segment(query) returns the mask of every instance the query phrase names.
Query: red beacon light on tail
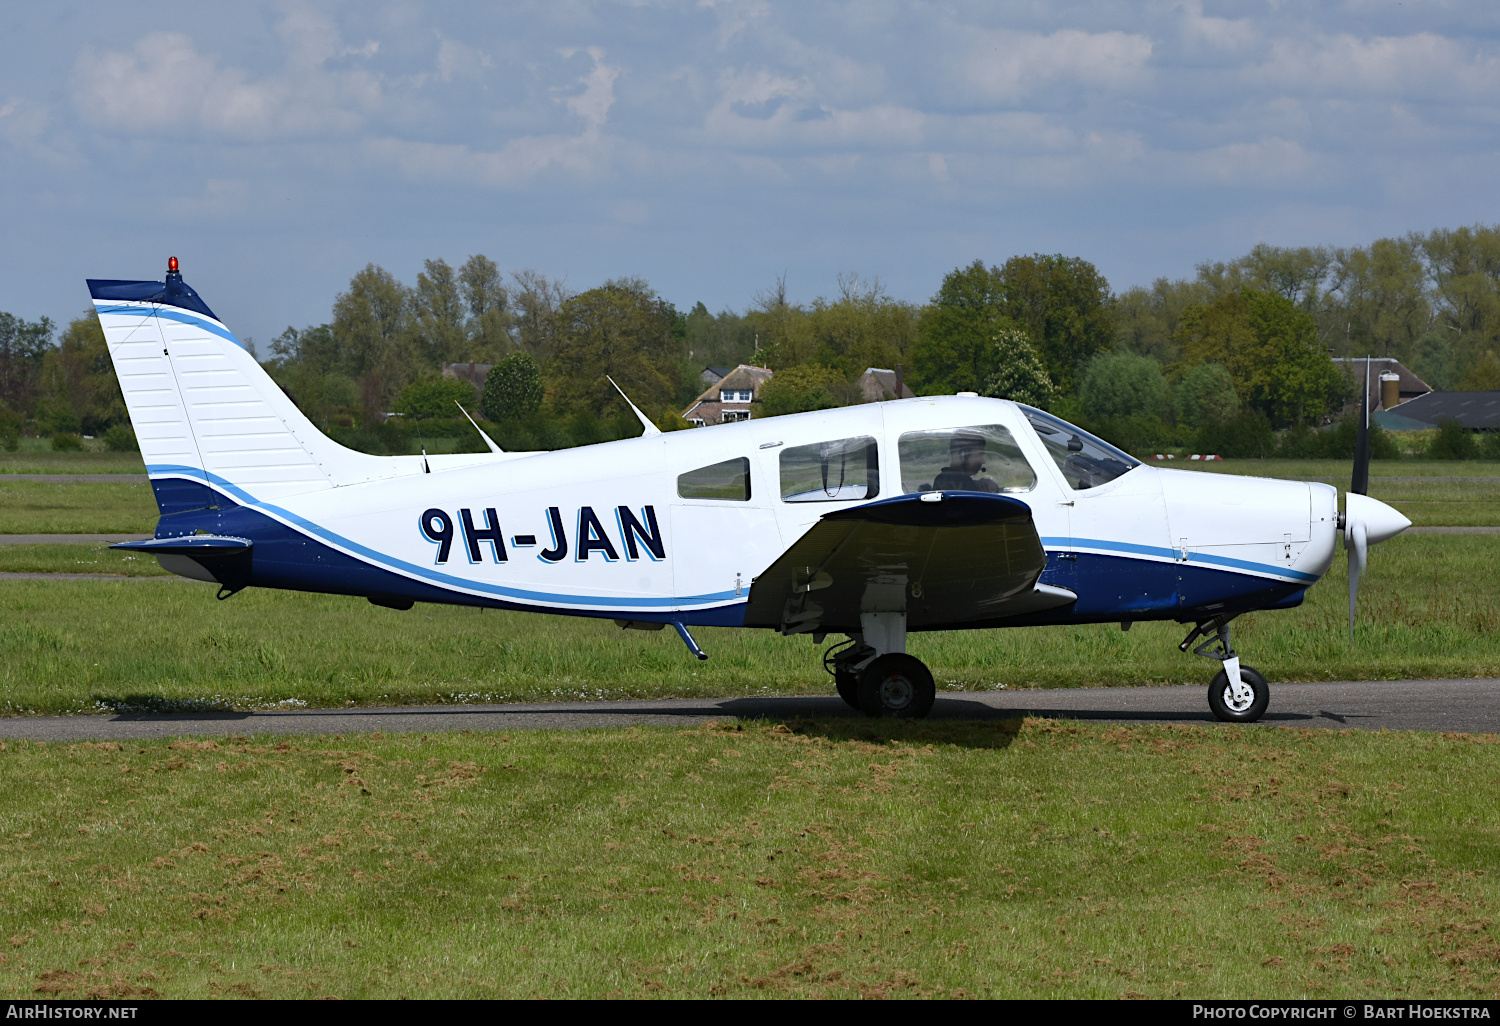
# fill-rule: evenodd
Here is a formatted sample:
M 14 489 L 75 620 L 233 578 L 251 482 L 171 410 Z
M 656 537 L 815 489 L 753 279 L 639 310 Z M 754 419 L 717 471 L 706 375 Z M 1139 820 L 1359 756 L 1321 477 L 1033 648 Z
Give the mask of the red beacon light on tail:
M 179 262 L 176 256 L 169 257 L 167 268 L 169 273 L 178 273 L 179 269 Z

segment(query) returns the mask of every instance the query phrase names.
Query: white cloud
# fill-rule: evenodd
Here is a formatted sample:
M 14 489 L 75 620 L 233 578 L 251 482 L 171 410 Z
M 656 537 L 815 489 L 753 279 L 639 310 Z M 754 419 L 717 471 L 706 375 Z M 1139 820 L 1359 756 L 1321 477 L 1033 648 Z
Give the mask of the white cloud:
M 39 239 L 86 207 L 151 210 L 216 226 L 244 225 L 247 252 L 278 233 L 306 232 L 354 266 L 408 251 L 466 253 L 500 235 L 523 262 L 628 268 L 639 252 L 619 249 L 622 223 L 644 223 L 664 242 L 650 256 L 670 279 L 707 282 L 705 298 L 737 302 L 735 276 L 748 260 L 770 267 L 848 267 L 847 248 L 873 230 L 865 212 L 878 208 L 888 279 L 911 282 L 978 251 L 1074 250 L 1144 279 L 1195 263 L 1255 242 L 1336 230 L 1309 212 L 1338 209 L 1348 221 L 1330 241 L 1352 242 L 1363 211 L 1389 231 L 1497 217 L 1489 179 L 1500 118 L 1500 21 L 1478 5 L 1349 0 L 1330 5 L 1158 0 L 1133 5 L 1095 0 L 892 0 L 824 5 L 762 0 L 568 0 L 561 4 L 328 4 L 321 0 L 253 0 L 211 20 L 149 20 L 98 0 L 82 0 L 79 34 L 58 33 L 42 13 L 8 38 L 6 87 L 0 94 L 0 205 Z M 544 223 L 530 197 L 566 191 L 569 217 Z M 167 182 L 154 137 L 187 142 Z
M 38 159 L 55 168 L 61 168 L 78 164 L 78 159 L 69 146 L 58 139 L 52 125 L 49 110 L 44 106 L 28 100 L 13 98 L 0 105 L 0 139 L 34 159 Z
M 620 147 L 603 132 L 614 101 L 614 84 L 622 69 L 605 63 L 605 51 L 598 47 L 560 49 L 558 54 L 566 60 L 583 51 L 593 61 L 590 71 L 576 80 L 583 91 L 556 99 L 585 123 L 581 134 L 536 134 L 517 137 L 496 150 L 477 149 L 465 143 L 437 143 L 387 136 L 366 141 L 362 149 L 371 160 L 395 168 L 405 177 L 421 181 L 446 181 L 486 187 L 512 187 L 529 181 L 546 171 L 562 171 L 583 178 L 607 173 L 613 155 Z
M 451 39 L 441 38 L 436 61 L 437 74 L 441 81 L 450 82 L 456 78 L 467 79 L 476 79 L 487 69 L 493 66 L 493 60 L 486 54 L 476 48 Z
M 128 134 L 159 131 L 193 133 L 204 131 L 235 139 L 266 139 L 350 132 L 359 127 L 383 102 L 379 78 L 364 70 L 327 71 L 322 63 L 350 51 L 311 27 L 306 36 L 290 31 L 305 20 L 294 16 L 284 37 L 295 40 L 287 52 L 288 67 L 279 73 L 258 78 L 200 53 L 187 35 L 160 31 L 141 38 L 130 51 L 101 51 L 87 46 L 74 67 L 74 100 L 85 121 Z
M 367 140 L 360 149 L 372 160 L 394 168 L 405 177 L 419 181 L 442 181 L 485 187 L 508 187 L 522 184 L 549 170 L 558 170 L 585 177 L 602 172 L 608 164 L 609 144 L 593 135 L 577 136 L 530 136 L 519 138 L 494 151 L 476 150 L 464 144 L 437 144 L 390 137 Z
M 967 56 L 958 65 L 963 86 L 975 91 L 983 101 L 1015 104 L 1025 99 L 1035 99 L 1041 90 L 1072 85 L 1109 89 L 1137 88 L 1147 82 L 1154 43 L 1148 36 L 1115 31 L 1092 33 L 1067 28 L 1048 35 L 1004 30 L 988 31 L 969 29 L 976 37 Z
M 1376 96 L 1434 100 L 1481 99 L 1492 102 L 1500 85 L 1500 57 L 1441 35 L 1422 33 L 1410 36 L 1361 38 L 1347 34 L 1311 37 L 1287 37 L 1273 42 L 1268 60 L 1253 71 L 1253 78 L 1270 86 L 1290 92 L 1308 91 L 1316 94 L 1364 97 Z
M 1249 48 L 1261 39 L 1260 33 L 1254 22 L 1250 18 L 1232 19 L 1204 15 L 1201 0 L 1189 0 L 1182 6 L 1182 24 L 1183 34 L 1189 43 L 1206 45 L 1221 51 L 1234 51 Z
M 587 132 L 597 135 L 602 129 L 610 109 L 615 102 L 614 83 L 622 69 L 607 65 L 603 62 L 604 52 L 600 47 L 588 47 L 586 51 L 594 63 L 593 69 L 579 80 L 584 86 L 583 92 L 563 100 L 567 108 L 584 120 Z M 565 49 L 558 52 L 566 59 L 579 51 L 572 49 Z
M 1242 187 L 1282 187 L 1289 183 L 1298 183 L 1304 186 L 1315 184 L 1320 163 L 1317 157 L 1296 142 L 1282 138 L 1270 137 L 1258 140 L 1233 143 L 1186 156 L 1179 166 L 1190 178 L 1211 180 L 1217 183 Z
M 921 112 L 893 103 L 874 102 L 854 109 L 821 101 L 818 85 L 806 78 L 793 78 L 760 68 L 747 71 L 727 71 L 719 77 L 719 97 L 703 119 L 708 139 L 737 147 L 788 146 L 809 149 L 888 145 L 906 148 L 922 145 L 926 118 Z

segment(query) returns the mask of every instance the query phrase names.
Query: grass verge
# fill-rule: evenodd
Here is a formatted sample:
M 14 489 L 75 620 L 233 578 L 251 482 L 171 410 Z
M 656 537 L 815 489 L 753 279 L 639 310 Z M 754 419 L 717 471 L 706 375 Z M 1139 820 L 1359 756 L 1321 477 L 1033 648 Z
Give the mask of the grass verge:
M 126 533 L 153 534 L 158 520 L 158 509 L 150 485 L 146 481 L 114 483 L 62 483 L 10 480 L 0 474 L 0 534 Z
M 1308 459 L 1302 460 L 1273 458 L 1261 460 L 1185 461 L 1162 462 L 1148 461 L 1150 465 L 1181 469 L 1266 477 L 1297 478 L 1315 478 L 1346 487 L 1352 472 L 1351 460 Z M 1371 482 L 1383 477 L 1500 477 L 1500 462 L 1484 461 L 1404 460 L 1375 460 L 1370 463 Z
M 706 664 L 689 658 L 673 633 L 622 631 L 606 621 L 424 605 L 400 613 L 356 599 L 252 589 L 218 603 L 211 585 L 174 581 L 0 581 L 0 713 L 220 707 L 255 708 L 295 702 L 315 706 L 827 692 L 830 686 L 812 641 L 761 631 L 706 629 L 694 632 L 712 657 Z M 1236 646 L 1271 681 L 1500 676 L 1500 575 L 1492 536 L 1408 536 L 1382 544 L 1372 552 L 1355 641 L 1347 640 L 1345 564 L 1341 557 L 1300 609 L 1255 614 L 1236 621 Z M 1214 666 L 1176 650 L 1184 629 L 1174 623 L 1140 623 L 1127 634 L 1114 625 L 913 634 L 910 650 L 932 666 L 941 688 L 957 690 L 1009 687 L 1204 682 Z
M 88 452 L 62 453 L 47 451 L 43 446 L 23 445 L 21 451 L 14 453 L 0 452 L 0 476 L 7 474 L 90 474 L 113 473 L 144 475 L 147 471 L 139 453 Z M 25 442 L 37 442 L 28 438 Z
M 0 572 L 117 574 L 127 576 L 173 576 L 161 568 L 153 556 L 111 549 L 106 545 L 43 545 L 0 545 Z
M 10 786 L 0 792 L 0 984 L 8 997 L 954 996 L 1011 997 L 1496 997 L 1500 957 L 1492 921 L 1497 900 L 1494 737 L 1162 726 L 1102 727 L 1041 720 L 1003 724 L 799 723 L 597 732 L 208 741 L 9 746 L 0 756 Z

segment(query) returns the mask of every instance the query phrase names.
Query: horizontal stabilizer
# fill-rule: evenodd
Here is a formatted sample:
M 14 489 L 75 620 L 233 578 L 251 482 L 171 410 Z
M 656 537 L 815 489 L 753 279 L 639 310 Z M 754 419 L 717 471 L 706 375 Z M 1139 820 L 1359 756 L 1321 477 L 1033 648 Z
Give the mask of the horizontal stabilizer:
M 139 551 L 155 555 L 185 555 L 228 556 L 248 553 L 253 543 L 248 539 L 210 535 L 189 535 L 191 536 L 157 538 L 113 544 L 109 548 Z
M 252 543 L 248 539 L 211 535 L 188 535 L 176 537 L 165 537 L 114 544 L 111 548 L 143 552 L 155 556 L 162 568 L 180 576 L 221 585 L 221 594 L 231 594 L 247 586 L 251 579 Z
M 976 492 L 927 492 L 884 500 L 827 514 L 754 581 L 750 594 L 744 625 L 779 628 L 788 633 L 859 631 L 861 612 L 906 612 L 909 630 L 933 629 L 1017 615 L 1068 604 L 1077 599 L 1071 591 L 1037 584 L 1047 560 L 1033 523 L 1029 506 L 1013 498 Z

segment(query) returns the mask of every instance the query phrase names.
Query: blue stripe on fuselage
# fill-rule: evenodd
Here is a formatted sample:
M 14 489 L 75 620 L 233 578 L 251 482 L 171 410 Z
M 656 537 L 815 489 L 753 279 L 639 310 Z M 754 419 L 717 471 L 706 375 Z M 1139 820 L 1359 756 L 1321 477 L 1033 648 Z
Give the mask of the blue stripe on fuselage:
M 238 509 L 219 511 L 217 533 L 244 534 L 249 528 L 232 528 L 227 523 L 239 509 L 250 508 L 287 522 L 335 547 L 347 549 L 389 570 L 422 578 L 439 586 L 471 591 L 518 602 L 563 603 L 619 609 L 640 610 L 733 601 L 732 605 L 743 605 L 743 597 L 730 590 L 705 595 L 655 598 L 600 596 L 582 596 L 532 591 L 464 579 L 410 563 L 351 540 L 287 510 L 258 500 L 243 489 L 212 473 L 196 468 L 167 465 L 154 465 L 147 468 L 150 475 L 194 478 L 225 492 L 240 503 Z M 183 533 L 189 533 L 198 526 L 187 527 L 184 522 Z
M 1320 576 L 1273 565 L 1189 550 L 1187 560 L 1180 560 L 1180 551 L 1168 548 L 1088 538 L 1042 537 L 1041 541 L 1044 547 L 1068 550 L 1083 549 L 1102 549 L 1106 551 L 1154 557 L 1175 562 L 1204 563 L 1251 572 L 1260 575 L 1273 575 L 1277 577 L 1310 584 L 1321 580 Z

